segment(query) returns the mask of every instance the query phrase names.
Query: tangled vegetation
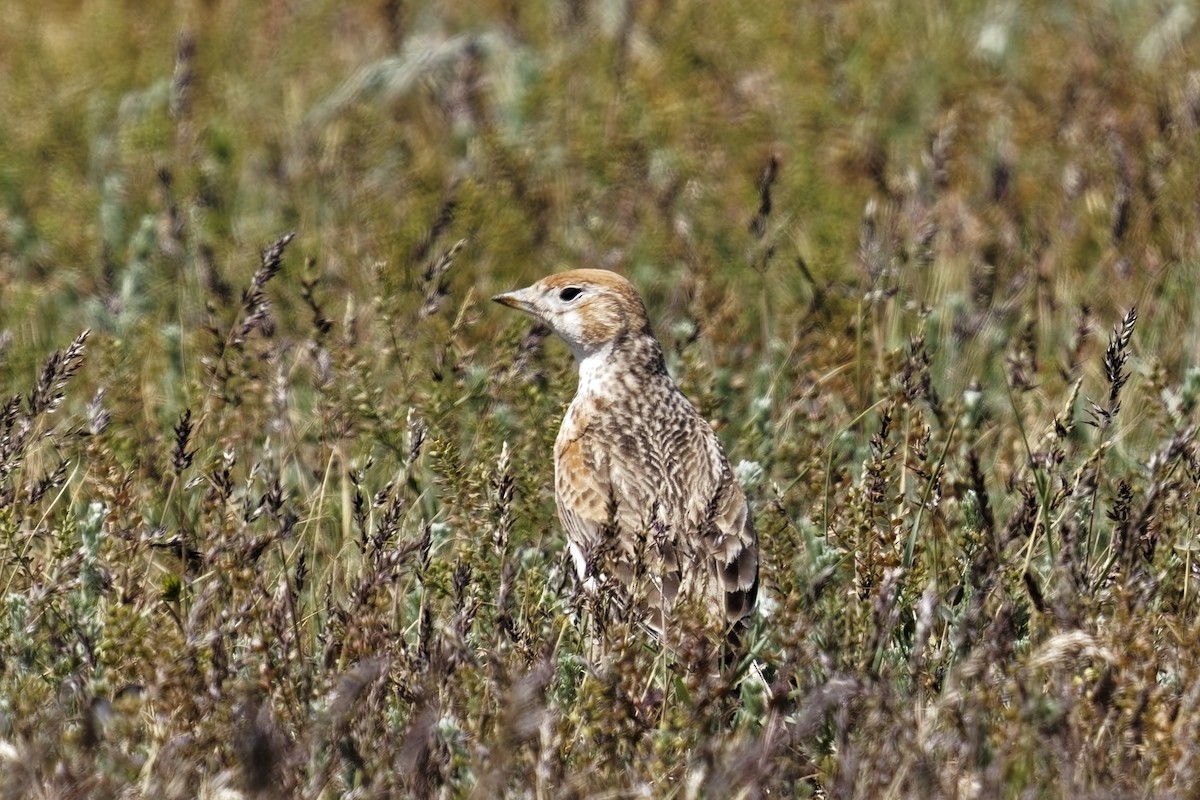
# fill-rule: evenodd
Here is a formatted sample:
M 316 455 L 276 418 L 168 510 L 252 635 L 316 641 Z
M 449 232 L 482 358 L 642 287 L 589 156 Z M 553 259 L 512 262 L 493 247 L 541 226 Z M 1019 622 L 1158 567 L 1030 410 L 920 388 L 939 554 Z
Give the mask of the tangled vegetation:
M 1200 338 L 1200 58 L 1191 3 L 624 2 L 187 1 L 158 12 L 120 0 L 8 0 L 0 11 L 0 493 L 0 798 L 1193 797 L 1200 786 L 1200 653 L 1197 416 Z M 675 378 L 717 429 L 753 505 L 762 545 L 762 607 L 729 674 L 690 671 L 620 620 L 597 654 L 554 515 L 551 451 L 558 418 L 574 390 L 574 367 L 563 345 L 486 298 L 568 265 L 617 268 L 641 287 Z

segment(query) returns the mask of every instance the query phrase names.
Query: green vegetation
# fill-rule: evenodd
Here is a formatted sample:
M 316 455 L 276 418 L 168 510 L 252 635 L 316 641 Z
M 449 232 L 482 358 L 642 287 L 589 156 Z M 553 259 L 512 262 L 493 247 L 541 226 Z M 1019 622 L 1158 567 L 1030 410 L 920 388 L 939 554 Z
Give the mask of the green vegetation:
M 619 2 L 295 2 L 6 0 L 0 4 L 0 549 L 0 798 L 465 797 L 1191 797 L 1200 783 L 1200 469 L 1195 428 L 1200 387 L 1200 65 L 1192 3 Z M 763 609 L 735 678 L 690 673 L 623 622 L 596 659 L 553 511 L 551 449 L 558 418 L 575 385 L 567 349 L 486 298 L 566 266 L 612 266 L 640 285 L 678 381 L 717 428 L 754 504 L 763 550 Z

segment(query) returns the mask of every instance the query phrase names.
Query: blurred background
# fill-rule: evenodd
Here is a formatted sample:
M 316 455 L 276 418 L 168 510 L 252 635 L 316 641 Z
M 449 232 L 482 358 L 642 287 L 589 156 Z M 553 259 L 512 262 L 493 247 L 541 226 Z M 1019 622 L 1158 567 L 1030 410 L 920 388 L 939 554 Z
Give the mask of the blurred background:
M 85 326 L 125 339 L 155 339 L 174 363 L 147 363 L 147 403 L 178 406 L 179 355 L 208 301 L 219 305 L 253 273 L 258 249 L 295 230 L 288 271 L 293 287 L 305 275 L 330 315 L 413 301 L 427 260 L 460 239 L 466 242 L 446 280 L 457 300 L 471 290 L 477 299 L 561 267 L 587 265 L 620 269 L 642 285 L 664 325 L 697 320 L 699 285 L 737 300 L 735 320 L 749 332 L 789 340 L 814 301 L 911 284 L 910 300 L 932 308 L 945 327 L 996 336 L 991 320 L 970 319 L 976 294 L 997 295 L 1052 334 L 1083 305 L 1100 314 L 1167 299 L 1157 320 L 1173 332 L 1154 350 L 1174 367 L 1195 350 L 1190 265 L 1195 249 L 1196 124 L 1200 101 L 1191 3 L 1143 3 L 812 3 L 564 2 L 180 2 L 152 11 L 135 2 L 13 2 L 0 9 L 0 85 L 6 110 L 0 125 L 0 321 L 14 339 L 9 369 L 28 369 L 36 351 Z M 864 275 L 863 219 L 870 200 L 890 265 L 903 275 Z M 287 328 L 305 313 L 296 291 L 275 297 Z M 761 203 L 764 174 L 770 174 L 769 204 Z M 740 336 L 748 349 L 768 342 Z
M 0 756 L 9 760 L 8 796 L 261 796 L 400 795 L 631 796 L 730 796 L 1100 796 L 1185 793 L 1197 785 L 1196 476 L 1200 137 L 1200 59 L 1195 2 L 985 2 L 597 0 L 269 0 L 6 0 L 0 4 L 0 397 L 0 670 Z M 586 677 L 550 487 L 552 437 L 575 380 L 567 349 L 487 298 L 556 270 L 582 266 L 617 269 L 641 288 L 673 374 L 718 431 L 754 504 L 763 543 L 764 617 L 749 639 L 776 698 L 747 686 L 733 720 L 711 718 L 725 689 L 663 679 L 653 655 L 628 645 L 621 670 Z

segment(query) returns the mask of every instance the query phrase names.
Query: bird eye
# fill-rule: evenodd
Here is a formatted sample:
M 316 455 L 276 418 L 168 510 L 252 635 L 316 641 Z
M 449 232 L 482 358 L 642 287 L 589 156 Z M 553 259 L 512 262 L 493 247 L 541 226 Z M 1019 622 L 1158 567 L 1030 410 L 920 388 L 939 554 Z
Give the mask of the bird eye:
M 562 301 L 569 302 L 574 300 L 582 293 L 582 289 L 575 287 L 567 287 L 560 292 L 559 296 Z

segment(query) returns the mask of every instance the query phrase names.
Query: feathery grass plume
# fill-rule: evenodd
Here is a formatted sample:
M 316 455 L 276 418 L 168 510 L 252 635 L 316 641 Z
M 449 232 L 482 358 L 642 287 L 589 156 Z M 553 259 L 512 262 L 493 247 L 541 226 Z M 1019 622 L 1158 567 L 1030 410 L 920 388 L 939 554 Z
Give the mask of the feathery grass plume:
M 926 337 L 923 333 L 915 335 L 911 338 L 908 353 L 901 371 L 900 382 L 906 401 L 911 404 L 919 398 L 923 398 L 940 423 L 944 423 L 944 413 L 940 397 L 934 387 L 930 370 L 931 358 L 928 350 Z
M 30 447 L 39 441 L 46 442 L 53 447 L 57 446 L 55 425 L 40 421 L 45 417 L 54 413 L 64 400 L 66 386 L 75 376 L 83 364 L 85 344 L 90 334 L 90 330 L 83 330 L 65 351 L 54 351 L 44 363 L 33 388 L 25 398 L 25 410 L 21 411 L 21 395 L 14 395 L 0 411 L 0 509 L 11 506 L 21 493 L 13 481 L 13 475 L 30 460 Z M 23 495 L 31 503 L 36 503 L 51 489 L 62 485 L 65 479 L 66 460 L 59 458 L 56 466 L 40 478 L 30 481 L 24 486 Z
M 174 445 L 172 453 L 172 469 L 177 476 L 191 466 L 196 450 L 188 450 L 189 441 L 193 432 L 192 413 L 190 408 L 184 410 L 178 422 L 174 427 Z
M 1115 326 L 1104 355 L 1104 367 L 1105 377 L 1109 385 L 1109 392 L 1106 405 L 1102 406 L 1094 402 L 1090 404 L 1091 425 L 1107 429 L 1120 410 L 1120 394 L 1130 376 L 1123 371 L 1129 355 L 1128 348 L 1137 320 L 1137 312 L 1135 307 L 1130 307 L 1120 322 Z
M 90 330 L 83 330 L 65 351 L 55 351 L 44 364 L 34 388 L 27 398 L 27 419 L 31 421 L 45 413 L 53 413 L 62 402 L 66 385 L 82 366 L 85 344 L 90 334 Z
M 238 360 L 237 355 L 243 353 L 249 337 L 256 331 L 268 339 L 274 335 L 275 323 L 271 313 L 271 303 L 265 292 L 266 285 L 282 268 L 282 258 L 287 245 L 296 237 L 293 232 L 280 237 L 260 253 L 260 263 L 247 287 L 242 293 L 240 305 L 234 319 L 226 330 L 215 318 L 215 309 L 206 303 L 207 315 L 204 327 L 216 352 L 200 357 L 209 380 L 208 393 L 195 425 L 201 428 L 211 411 L 210 400 L 217 396 L 229 403 L 238 400 L 229 382 L 247 371 L 246 365 Z
M 39 502 L 46 493 L 61 486 L 65 483 L 67 470 L 70 462 L 61 459 L 51 470 L 26 486 L 26 494 L 31 505 Z
M 1109 520 L 1115 523 L 1119 532 L 1127 528 L 1130 517 L 1130 510 L 1133 499 L 1133 492 L 1128 482 L 1122 479 L 1118 483 L 1118 491 L 1113 503 L 1106 513 Z
M 878 429 L 871 435 L 870 444 L 873 459 L 864 466 L 866 497 L 869 502 L 876 505 L 884 503 L 887 499 L 887 479 L 885 473 L 887 462 L 895 455 L 896 447 L 888 442 L 893 416 L 893 406 L 887 405 L 880 411 Z
M 1111 440 L 1113 423 L 1120 410 L 1120 396 L 1129 376 L 1124 370 L 1129 354 L 1128 349 L 1137 320 L 1136 307 L 1131 307 L 1114 329 L 1103 359 L 1105 376 L 1109 386 L 1107 402 L 1103 406 L 1093 400 L 1089 403 L 1087 423 L 1099 429 L 1101 441 L 1088 463 L 1081 469 L 1079 482 L 1086 480 L 1090 484 L 1082 489 L 1090 499 L 1086 535 L 1083 540 L 1084 572 L 1089 575 L 1093 586 L 1106 579 L 1110 570 L 1115 564 L 1118 551 L 1110 540 L 1107 555 L 1097 552 L 1096 514 L 1104 464 L 1104 455 Z M 1114 535 L 1124 540 L 1122 545 L 1128 553 L 1129 531 L 1122 525 Z
M 105 389 L 102 385 L 96 389 L 92 399 L 86 405 L 87 426 L 86 431 L 89 436 L 100 436 L 108 427 L 111 421 L 111 413 L 104 405 Z M 0 417 L 0 428 L 4 427 L 2 417 Z
M 980 463 L 979 455 L 976 450 L 972 448 L 967 455 L 970 488 L 981 524 L 982 530 L 990 540 L 995 534 L 995 520 Z M 993 546 L 995 542 L 990 542 Z
M 466 239 L 461 239 L 441 253 L 439 257 L 428 262 L 421 276 L 421 282 L 425 299 L 424 303 L 421 307 L 418 318 L 424 320 L 436 314 L 440 309 L 446 297 L 449 293 L 449 285 L 446 276 L 456 257 L 466 244 Z
M 491 477 L 492 501 L 492 514 L 495 521 L 492 536 L 492 542 L 498 556 L 503 559 L 508 548 L 509 539 L 513 523 L 513 517 L 511 508 L 515 486 L 514 478 L 511 466 L 511 457 L 507 442 L 504 442 L 494 470 Z
M 353 487 L 352 500 L 352 517 L 355 527 L 358 531 L 359 537 L 356 541 L 361 555 L 366 553 L 369 534 L 369 528 L 367 504 L 363 489 L 365 474 L 373 463 L 369 461 L 362 467 L 353 466 L 347 470 L 347 477 Z M 391 484 L 374 497 L 373 507 L 380 507 L 391 490 Z
M 472 583 L 473 571 L 469 563 L 461 560 L 455 567 L 452 577 L 451 593 L 453 600 L 453 605 L 457 610 L 455 615 L 454 626 L 456 633 L 461 637 L 465 637 L 469 632 L 480 605 L 477 600 L 473 601 L 468 597 L 468 590 Z
M 303 276 L 301 280 L 301 297 L 311 311 L 312 324 L 317 336 L 318 341 L 327 335 L 332 329 L 334 323 L 324 313 L 315 295 L 315 289 L 320 280 L 315 276 Z M 306 262 L 306 271 L 311 272 L 315 263 L 315 259 L 309 258 Z
M 1150 481 L 1134 514 L 1133 507 L 1133 494 L 1130 486 L 1123 480 L 1118 483 L 1117 495 L 1108 518 L 1116 524 L 1109 556 L 1102 573 L 1105 580 L 1111 577 L 1111 571 L 1120 567 L 1134 573 L 1135 556 L 1141 555 L 1141 565 L 1148 565 L 1153 559 L 1157 549 L 1159 536 L 1156 518 L 1165 495 L 1176 489 L 1176 482 L 1173 476 L 1176 469 L 1190 458 L 1197 430 L 1193 426 L 1174 433 L 1160 449 L 1152 454 L 1146 466 Z
M 261 252 L 260 265 L 252 277 L 249 287 L 243 291 L 241 302 L 242 310 L 242 317 L 231 340 L 232 345 L 240 347 L 244 343 L 247 337 L 257 330 L 269 337 L 274 332 L 275 324 L 271 316 L 271 303 L 265 292 L 266 284 L 282 269 L 282 256 L 287 246 L 295 237 L 295 233 L 287 233 Z
M 749 224 L 749 230 L 756 239 L 761 239 L 765 236 L 768 219 L 773 209 L 772 194 L 772 189 L 778 177 L 780 162 L 778 154 L 773 152 L 759 177 L 756 186 L 759 196 L 759 206 Z
M 423 419 L 416 414 L 415 409 L 410 407 L 407 412 L 406 427 L 407 446 L 406 459 L 406 465 L 410 467 L 417 462 L 421 455 L 429 432 L 429 426 Z
M 1037 344 L 1035 324 L 1031 319 L 1022 328 L 1019 335 L 1014 339 L 1010 348 L 1005 357 L 1008 368 L 1008 380 L 1010 388 L 1018 393 L 1025 393 L 1033 390 L 1036 386 L 1036 378 L 1038 371 Z
M 21 462 L 24 447 L 29 431 L 29 423 L 21 413 L 22 397 L 15 394 L 0 411 L 0 480 L 6 480 L 11 473 Z M 12 499 L 10 491 L 0 485 L 0 507 L 6 506 Z

